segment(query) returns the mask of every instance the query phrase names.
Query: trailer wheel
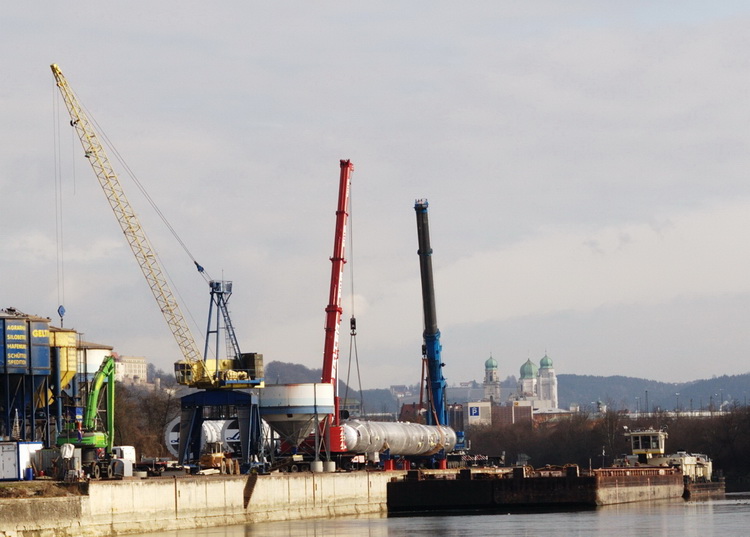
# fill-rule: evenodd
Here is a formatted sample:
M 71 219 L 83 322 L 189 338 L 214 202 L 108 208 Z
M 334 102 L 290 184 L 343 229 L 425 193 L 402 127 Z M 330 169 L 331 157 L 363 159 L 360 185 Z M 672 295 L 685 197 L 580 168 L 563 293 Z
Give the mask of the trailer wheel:
M 100 479 L 101 475 L 101 470 L 99 466 L 95 461 L 91 466 L 90 474 L 93 479 Z
M 295 464 L 294 464 L 289 467 L 290 474 L 291 473 L 296 473 L 299 471 L 299 467 Z

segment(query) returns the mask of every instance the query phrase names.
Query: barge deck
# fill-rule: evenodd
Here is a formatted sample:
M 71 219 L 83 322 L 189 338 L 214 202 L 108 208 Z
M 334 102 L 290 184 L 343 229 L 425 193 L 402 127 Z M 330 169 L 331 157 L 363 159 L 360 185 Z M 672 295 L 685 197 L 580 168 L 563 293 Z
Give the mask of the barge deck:
M 608 468 L 596 470 L 581 475 L 577 466 L 568 466 L 560 469 L 547 468 L 538 470 L 522 467 L 473 472 L 467 469 L 441 475 L 424 473 L 418 470 L 408 472 L 404 479 L 393 479 L 387 485 L 387 501 L 389 514 L 441 511 L 458 511 L 479 510 L 595 508 L 599 506 L 642 501 L 682 498 L 684 490 L 682 472 L 673 468 Z

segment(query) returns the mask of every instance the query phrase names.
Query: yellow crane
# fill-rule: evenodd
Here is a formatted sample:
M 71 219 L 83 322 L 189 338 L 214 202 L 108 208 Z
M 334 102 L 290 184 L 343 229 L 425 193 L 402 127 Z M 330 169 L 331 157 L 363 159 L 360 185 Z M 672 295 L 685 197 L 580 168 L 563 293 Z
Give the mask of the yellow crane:
M 51 69 L 70 116 L 70 123 L 75 129 L 83 147 L 85 156 L 91 165 L 163 315 L 185 359 L 175 363 L 175 374 L 178 383 L 202 389 L 262 387 L 262 355 L 255 353 L 240 354 L 226 308 L 226 300 L 231 292 L 231 282 L 210 281 L 212 304 L 217 304 L 217 310 L 221 310 L 233 341 L 236 354 L 233 358 L 222 360 L 217 356 L 212 360 L 205 359 L 201 354 L 176 300 L 168 284 L 156 255 L 127 197 L 91 122 L 57 65 L 52 63 Z M 218 330 L 212 331 L 209 326 L 209 334 L 214 333 L 218 335 Z M 209 346 L 206 339 L 206 353 Z M 196 264 L 201 272 L 202 267 Z

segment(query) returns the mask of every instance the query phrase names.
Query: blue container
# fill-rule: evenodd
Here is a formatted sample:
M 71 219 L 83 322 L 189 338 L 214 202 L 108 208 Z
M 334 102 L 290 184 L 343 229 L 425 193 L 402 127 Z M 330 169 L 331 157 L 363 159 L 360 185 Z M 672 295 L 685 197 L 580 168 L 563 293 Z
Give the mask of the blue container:
M 33 480 L 33 468 L 29 467 L 24 470 L 24 480 L 29 481 Z
M 31 374 L 38 375 L 50 375 L 51 371 L 49 327 L 49 323 L 45 321 L 32 321 L 29 323 L 30 335 L 30 355 Z

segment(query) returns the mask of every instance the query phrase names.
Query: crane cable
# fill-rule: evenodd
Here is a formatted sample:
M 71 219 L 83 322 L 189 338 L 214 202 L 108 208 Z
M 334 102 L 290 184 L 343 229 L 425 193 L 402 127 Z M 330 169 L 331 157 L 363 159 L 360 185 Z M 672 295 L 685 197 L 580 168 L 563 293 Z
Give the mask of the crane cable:
M 114 145 L 110 140 L 104 130 L 97 122 L 90 112 L 84 107 L 88 116 L 107 145 L 111 150 L 115 156 L 116 160 L 120 163 L 134 183 L 162 221 L 195 265 L 198 271 L 208 283 L 210 277 L 203 267 L 197 261 L 184 242 L 161 210 Z
M 109 138 L 104 130 L 87 107 L 81 103 L 79 103 L 91 123 L 95 126 L 97 133 L 133 182 L 180 245 L 196 267 L 198 271 L 207 283 L 211 281 L 210 275 L 198 262 L 166 217 Z M 163 271 L 179 298 L 180 304 L 186 303 L 174 281 L 155 249 L 153 252 L 160 264 Z M 58 118 L 60 113 L 58 104 L 60 97 L 54 100 L 53 108 L 55 116 L 55 123 L 59 126 Z M 62 208 L 60 207 L 59 212 L 60 216 L 59 229 L 60 236 L 58 240 L 60 251 L 62 247 Z M 185 308 L 194 326 L 201 332 L 200 326 L 189 308 Z M 60 194 L 58 203 L 62 206 L 62 194 Z M 57 256 L 62 259 L 62 251 Z M 62 268 L 58 271 L 64 275 Z M 75 178 L 75 167 L 74 169 L 74 180 Z M 74 129 L 72 136 L 75 134 Z
M 54 166 L 55 198 L 56 249 L 57 290 L 61 328 L 63 324 L 63 314 L 64 310 L 63 305 L 65 301 L 64 246 L 63 205 L 62 201 L 61 158 L 60 124 L 59 119 L 59 100 L 55 98 L 57 92 L 53 87 L 53 100 L 52 107 L 53 119 L 53 144 Z
M 85 106 L 81 105 L 87 114 L 90 120 L 95 126 L 102 139 L 138 189 L 191 260 L 199 273 L 207 283 L 211 281 L 210 275 L 198 262 L 174 228 L 125 160 L 109 138 L 104 130 Z M 185 306 L 186 302 L 180 292 L 164 263 L 162 262 L 158 253 L 155 248 L 153 251 L 163 271 L 170 282 L 171 286 L 179 297 L 179 302 L 186 310 L 193 324 L 197 329 L 199 335 L 201 330 L 190 309 Z M 214 354 L 214 349 L 209 349 L 210 353 Z
M 349 217 L 348 221 L 350 245 L 349 248 L 349 258 L 348 262 L 349 266 L 351 305 L 350 332 L 350 341 L 347 373 L 346 388 L 344 396 L 344 402 L 348 401 L 348 394 L 353 352 L 356 366 L 360 399 L 360 408 L 361 414 L 365 414 L 364 395 L 362 387 L 361 376 L 358 357 L 356 335 L 357 337 L 356 319 L 354 312 L 354 304 L 355 300 L 354 287 L 354 251 L 352 206 L 353 206 L 351 192 L 349 198 Z

